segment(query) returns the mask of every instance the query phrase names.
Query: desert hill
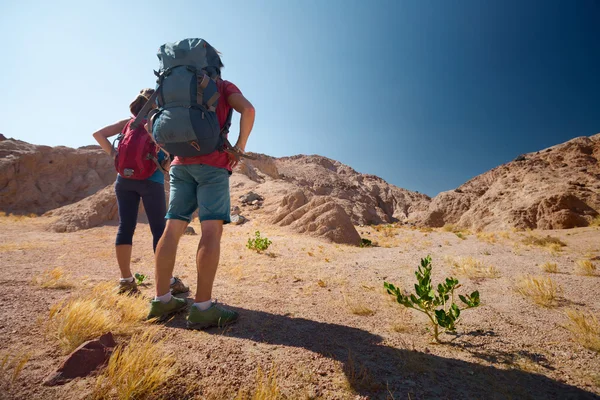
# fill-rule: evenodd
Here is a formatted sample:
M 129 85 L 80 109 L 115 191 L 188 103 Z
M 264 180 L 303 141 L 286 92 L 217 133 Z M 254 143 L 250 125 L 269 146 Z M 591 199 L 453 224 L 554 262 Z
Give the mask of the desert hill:
M 440 227 L 446 224 L 455 224 L 466 228 L 495 230 L 508 228 L 529 229 L 560 229 L 587 226 L 600 210 L 600 133 L 590 137 L 578 137 L 561 144 L 536 152 L 522 155 L 513 161 L 495 168 L 470 180 L 454 190 L 441 193 L 432 199 L 425 217 L 419 222 L 432 227 Z
M 290 227 L 298 232 L 308 232 L 346 243 L 355 243 L 358 236 L 351 232 L 350 237 L 340 238 L 341 230 L 360 224 L 405 223 L 435 227 L 451 224 L 476 230 L 513 229 L 557 229 L 587 226 L 597 216 L 600 209 L 600 134 L 589 137 L 579 137 L 544 150 L 519 156 L 513 161 L 495 168 L 470 180 L 456 189 L 441 193 L 433 198 L 389 184 L 377 176 L 360 173 L 340 162 L 316 155 L 301 155 L 277 158 L 261 154 L 253 154 L 257 159 L 244 161 L 231 176 L 232 206 L 246 205 L 238 199 L 251 190 L 263 198 L 259 204 L 243 209 L 247 213 L 268 215 L 271 223 Z M 57 231 L 70 231 L 88 228 L 116 218 L 116 201 L 110 189 L 100 191 L 113 183 L 116 175 L 111 161 L 98 146 L 87 146 L 77 149 L 33 145 L 13 139 L 0 140 L 0 210 L 15 213 L 42 213 L 53 210 L 48 214 L 61 217 L 53 229 Z

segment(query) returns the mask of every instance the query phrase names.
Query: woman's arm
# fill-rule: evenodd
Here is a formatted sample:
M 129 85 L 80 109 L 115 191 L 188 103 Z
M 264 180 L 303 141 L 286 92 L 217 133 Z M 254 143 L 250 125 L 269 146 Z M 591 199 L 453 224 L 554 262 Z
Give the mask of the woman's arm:
M 125 126 L 130 119 L 129 118 L 117 122 L 101 129 L 97 131 L 93 134 L 94 139 L 96 140 L 103 150 L 114 158 L 113 149 L 112 145 L 108 139 L 110 137 L 118 134 L 122 132 Z

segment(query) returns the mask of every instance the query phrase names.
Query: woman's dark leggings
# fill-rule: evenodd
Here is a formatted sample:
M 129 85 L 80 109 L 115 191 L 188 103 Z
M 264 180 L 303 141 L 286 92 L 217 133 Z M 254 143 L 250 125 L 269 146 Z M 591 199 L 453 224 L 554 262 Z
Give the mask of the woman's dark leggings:
M 128 179 L 119 176 L 116 181 L 115 186 L 115 190 L 118 204 L 119 222 L 118 232 L 116 238 L 116 245 L 131 245 L 137 221 L 140 197 L 143 203 L 153 237 L 153 246 L 154 252 L 165 227 L 166 202 L 165 198 L 164 185 L 153 181 Z

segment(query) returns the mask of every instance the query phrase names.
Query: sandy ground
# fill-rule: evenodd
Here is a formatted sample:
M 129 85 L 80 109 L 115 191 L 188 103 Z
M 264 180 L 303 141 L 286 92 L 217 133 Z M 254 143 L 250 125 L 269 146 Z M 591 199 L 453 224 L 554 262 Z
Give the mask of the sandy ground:
M 576 343 L 565 328 L 567 308 L 600 314 L 600 277 L 575 275 L 575 261 L 600 256 L 600 231 L 597 227 L 539 233 L 559 237 L 568 245 L 559 253 L 520 243 L 527 233 L 505 232 L 492 244 L 470 233 L 464 240 L 451 232 L 393 229 L 390 238 L 370 227 L 356 227 L 362 236 L 377 241 L 380 247 L 358 248 L 328 243 L 264 223 L 266 216 L 258 213 L 246 225 L 225 227 L 221 264 L 213 292 L 219 301 L 241 312 L 240 322 L 223 330 L 187 331 L 184 313 L 160 328 L 170 335 L 165 345 L 178 359 L 179 378 L 154 396 L 158 398 L 181 398 L 182 388 L 194 385 L 193 398 L 234 398 L 238 392 L 255 386 L 257 369 L 277 371 L 277 382 L 283 398 L 365 399 L 455 399 L 600 398 L 600 356 Z M 58 234 L 46 231 L 47 218 L 16 219 L 3 216 L 0 222 L 0 304 L 0 339 L 2 354 L 32 354 L 16 381 L 1 380 L 1 398 L 38 399 L 85 399 L 94 387 L 95 378 L 78 379 L 61 387 L 42 387 L 43 378 L 64 359 L 55 342 L 43 333 L 50 306 L 96 282 L 119 279 L 113 248 L 116 226 L 110 225 L 79 232 Z M 470 255 L 499 270 L 499 278 L 471 279 L 458 276 L 463 284 L 460 293 L 479 289 L 484 306 L 464 313 L 457 335 L 443 334 L 444 344 L 431 344 L 424 315 L 402 308 L 383 289 L 384 279 L 411 291 L 419 259 L 429 254 L 434 258 L 434 283 L 453 273 L 447 258 Z M 557 308 L 542 308 L 514 291 L 518 278 L 525 273 L 549 276 L 563 288 L 563 296 Z M 141 289 L 148 298 L 153 295 L 153 259 L 149 226 L 140 223 L 134 241 L 133 270 L 149 275 L 150 285 Z M 194 252 L 200 236 L 183 236 L 175 272 L 194 288 L 195 276 Z M 78 283 L 72 290 L 43 289 L 31 282 L 41 272 L 61 266 Z M 274 242 L 265 254 L 257 254 L 244 246 L 256 229 Z M 542 273 L 539 265 L 550 260 L 558 264 L 559 274 Z M 357 305 L 370 310 L 370 315 L 356 315 Z M 192 226 L 199 232 L 197 221 Z

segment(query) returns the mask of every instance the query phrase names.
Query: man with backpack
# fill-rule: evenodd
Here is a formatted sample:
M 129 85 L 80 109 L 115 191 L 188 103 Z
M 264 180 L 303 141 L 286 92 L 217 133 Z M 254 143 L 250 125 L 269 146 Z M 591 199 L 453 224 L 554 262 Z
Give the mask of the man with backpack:
M 255 109 L 234 84 L 221 78 L 222 63 L 218 52 L 203 39 L 187 39 L 174 43 L 168 43 L 160 47 L 158 55 L 161 63 L 156 97 L 159 106 L 149 114 L 149 127 L 157 143 L 175 157 L 170 169 L 170 197 L 165 230 L 158 244 L 155 258 L 156 264 L 156 297 L 151 303 L 148 317 L 162 320 L 186 307 L 186 301 L 172 296 L 169 287 L 169 280 L 174 268 L 178 244 L 196 209 L 200 220 L 201 236 L 196 255 L 197 269 L 197 288 L 194 302 L 187 319 L 188 328 L 199 329 L 230 324 L 237 320 L 238 314 L 222 307 L 212 300 L 212 288 L 220 257 L 220 244 L 224 225 L 230 222 L 229 176 L 245 150 L 246 144 L 254 123 Z M 239 137 L 234 147 L 228 143 L 227 134 L 233 109 L 241 115 Z

